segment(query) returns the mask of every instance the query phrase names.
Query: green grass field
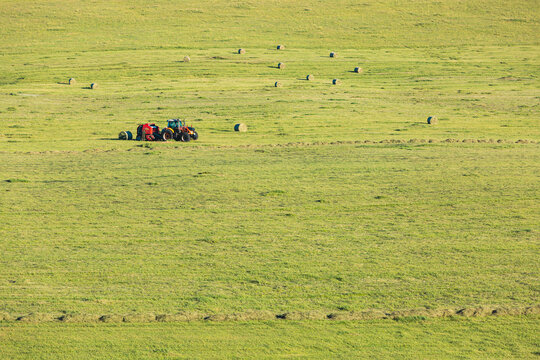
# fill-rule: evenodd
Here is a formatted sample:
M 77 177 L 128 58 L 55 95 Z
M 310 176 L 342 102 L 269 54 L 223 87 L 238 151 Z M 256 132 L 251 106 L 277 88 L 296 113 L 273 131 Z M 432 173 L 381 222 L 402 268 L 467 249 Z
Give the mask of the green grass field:
M 540 4 L 536 1 L 410 1 L 164 1 L 0 1 L 0 355 L 1 359 L 142 358 L 537 358 L 539 353 L 540 227 L 540 57 Z M 154 122 L 162 127 L 170 117 L 181 117 L 197 128 L 201 139 L 189 143 L 116 141 L 120 130 L 135 130 L 140 122 Z M 235 123 L 246 123 L 248 133 L 233 132 Z M 425 123 L 430 114 L 440 118 L 436 126 Z

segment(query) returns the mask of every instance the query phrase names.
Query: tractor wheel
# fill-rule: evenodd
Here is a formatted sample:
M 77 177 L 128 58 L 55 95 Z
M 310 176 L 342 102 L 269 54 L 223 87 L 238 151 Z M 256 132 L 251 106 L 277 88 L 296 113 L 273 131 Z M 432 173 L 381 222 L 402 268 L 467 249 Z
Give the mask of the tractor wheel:
M 199 137 L 197 132 L 195 130 L 191 136 L 192 139 L 194 140 L 198 140 L 198 136 Z
M 189 142 L 191 139 L 190 135 L 188 133 L 184 132 L 182 132 L 181 135 L 181 141 L 185 142 Z
M 164 128 L 161 134 L 163 141 L 168 141 L 173 139 L 173 131 L 167 128 L 165 130 Z

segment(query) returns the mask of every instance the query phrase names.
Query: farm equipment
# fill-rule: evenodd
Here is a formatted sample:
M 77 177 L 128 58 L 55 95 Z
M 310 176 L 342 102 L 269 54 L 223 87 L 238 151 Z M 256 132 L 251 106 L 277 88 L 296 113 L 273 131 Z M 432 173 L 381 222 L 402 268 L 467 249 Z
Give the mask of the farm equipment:
M 159 127 L 154 124 L 142 124 L 138 126 L 136 140 L 141 141 L 156 141 L 163 140 Z
M 177 141 L 181 141 L 186 142 L 190 141 L 191 139 L 196 140 L 198 139 L 198 134 L 193 127 L 188 127 L 182 120 L 178 119 L 168 119 L 167 127 L 162 130 L 161 135 L 164 141 L 173 139 Z
M 187 142 L 191 140 L 198 140 L 198 134 L 193 127 L 187 126 L 184 121 L 177 119 L 169 119 L 166 127 L 161 130 L 156 124 L 142 124 L 138 126 L 135 139 L 138 141 L 164 141 L 173 140 Z M 119 134 L 119 139 L 124 140 L 132 140 L 134 135 L 129 131 L 121 131 Z

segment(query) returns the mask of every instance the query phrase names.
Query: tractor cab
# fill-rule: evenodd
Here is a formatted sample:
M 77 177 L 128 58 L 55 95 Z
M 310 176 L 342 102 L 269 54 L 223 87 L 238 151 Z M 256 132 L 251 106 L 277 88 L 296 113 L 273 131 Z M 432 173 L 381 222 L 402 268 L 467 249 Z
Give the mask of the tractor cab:
M 178 129 L 183 127 L 184 126 L 185 126 L 181 119 L 170 119 L 169 118 L 167 127 L 174 129 Z

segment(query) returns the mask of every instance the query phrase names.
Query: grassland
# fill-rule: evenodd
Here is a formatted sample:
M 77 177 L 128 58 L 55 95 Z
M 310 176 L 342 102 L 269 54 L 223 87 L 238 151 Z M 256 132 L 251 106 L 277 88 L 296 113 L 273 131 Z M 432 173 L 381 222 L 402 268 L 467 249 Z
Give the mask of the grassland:
M 465 2 L 317 1 L 160 1 L 154 2 L 0 1 L 0 280 L 0 358 L 241 358 L 277 357 L 324 358 L 525 358 L 538 356 L 539 315 L 475 318 L 415 316 L 405 318 L 344 321 L 326 319 L 328 314 L 417 309 L 428 311 L 495 306 L 516 309 L 538 304 L 539 285 L 540 161 L 539 4 L 535 1 L 512 2 L 484 1 Z M 196 127 L 202 137 L 196 143 L 144 143 L 114 140 L 120 130 L 134 130 L 139 122 L 164 123 L 167 118 L 180 116 Z M 155 323 L 159 314 L 180 314 L 193 322 Z M 248 124 L 248 133 L 231 132 L 238 121 Z M 428 114 L 440 117 L 436 127 L 425 124 Z M 304 319 L 300 321 L 274 318 L 288 313 Z M 352 73 L 355 65 L 365 68 L 362 74 Z M 95 91 L 87 88 L 92 81 L 101 85 Z M 240 46 L 248 51 L 243 56 L 234 53 Z M 77 85 L 66 85 L 69 77 L 77 79 Z M 328 58 L 329 51 L 337 51 L 338 59 Z M 286 69 L 276 69 L 277 62 L 286 62 Z M 304 81 L 306 74 L 314 74 L 315 81 Z M 343 82 L 332 87 L 333 77 Z M 272 87 L 278 79 L 284 87 Z M 72 325 L 57 319 L 73 319 Z
M 35 358 L 44 359 L 66 359 L 81 358 L 81 354 L 90 354 L 96 359 L 124 358 L 133 359 L 147 358 L 154 359 L 174 358 L 178 359 L 197 358 L 263 358 L 338 359 L 357 358 L 362 355 L 367 358 L 460 358 L 535 358 L 538 354 L 537 349 L 532 351 L 526 344 L 536 343 L 537 319 L 525 318 L 510 318 L 487 319 L 451 319 L 417 322 L 374 321 L 362 322 L 338 322 L 332 323 L 316 321 L 307 322 L 209 323 L 163 324 L 152 325 L 116 324 L 87 325 L 73 324 L 66 325 L 58 324 L 32 325 L 8 324 L 0 330 L 8 345 L 3 352 L 4 358 L 17 359 Z

